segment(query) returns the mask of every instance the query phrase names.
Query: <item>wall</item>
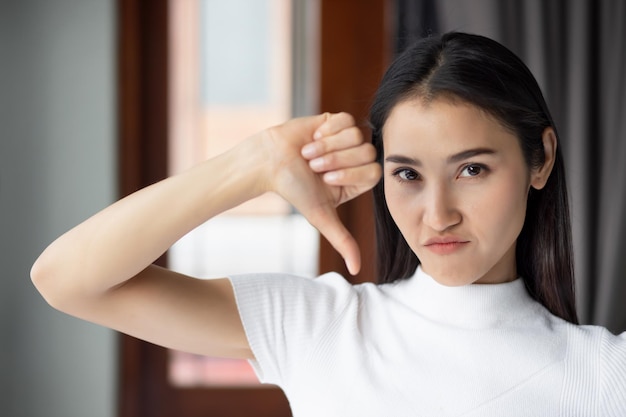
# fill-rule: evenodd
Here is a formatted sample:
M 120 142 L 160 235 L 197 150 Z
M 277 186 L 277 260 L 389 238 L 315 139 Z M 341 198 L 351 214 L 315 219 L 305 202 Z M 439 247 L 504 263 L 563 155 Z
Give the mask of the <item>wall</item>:
M 0 0 L 0 255 L 2 262 L 0 284 L 0 416 L 12 417 L 112 417 L 115 409 L 116 338 L 113 332 L 72 318 L 50 308 L 36 292 L 29 279 L 29 269 L 38 254 L 57 236 L 115 198 L 115 2 L 111 0 Z

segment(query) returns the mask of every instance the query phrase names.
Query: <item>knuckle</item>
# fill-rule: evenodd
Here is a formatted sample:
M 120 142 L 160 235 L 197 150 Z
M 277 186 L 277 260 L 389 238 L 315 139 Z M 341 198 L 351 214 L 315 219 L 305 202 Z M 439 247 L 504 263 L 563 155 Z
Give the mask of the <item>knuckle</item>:
M 355 123 L 354 118 L 350 113 L 345 112 L 341 112 L 337 114 L 338 118 L 343 122 L 352 125 Z
M 317 142 L 314 142 L 315 146 L 316 153 L 319 155 L 320 154 L 327 154 L 325 153 L 329 152 L 329 147 L 326 140 L 321 140 Z
M 279 136 L 280 132 L 280 127 L 278 126 L 273 126 L 269 127 L 264 131 L 266 135 L 270 140 L 275 141 L 276 141 L 277 136 Z
M 373 161 L 374 160 L 376 159 L 377 154 L 376 150 L 372 145 L 368 144 L 367 145 L 365 148 L 365 152 L 368 159 Z
M 382 168 L 379 164 L 375 163 L 370 171 L 370 180 L 374 183 L 378 182 L 380 179 L 382 175 Z
M 348 129 L 347 130 L 349 134 L 350 139 L 355 143 L 359 144 L 363 142 L 363 136 L 360 129 L 355 126 L 353 126 Z
M 335 154 L 331 153 L 329 154 L 328 154 L 323 157 L 324 165 L 326 167 L 330 167 L 334 166 L 337 162 L 337 157 Z

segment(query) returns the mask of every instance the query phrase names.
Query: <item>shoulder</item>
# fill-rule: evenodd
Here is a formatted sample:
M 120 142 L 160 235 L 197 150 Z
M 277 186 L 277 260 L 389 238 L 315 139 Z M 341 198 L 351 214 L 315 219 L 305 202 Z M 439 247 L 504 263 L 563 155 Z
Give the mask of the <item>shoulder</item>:
M 626 332 L 616 335 L 604 328 L 598 327 L 600 350 L 601 367 L 604 373 L 603 377 L 609 385 L 616 385 L 621 388 L 624 404 L 625 412 L 626 410 Z
M 626 416 L 626 332 L 618 335 L 612 333 L 607 329 L 601 326 L 568 324 L 568 356 L 570 383 L 574 384 L 586 395 L 592 395 L 597 398 L 603 416 Z
M 237 275 L 229 277 L 234 290 L 236 303 L 246 336 L 255 358 L 253 364 L 261 381 L 273 383 L 283 386 L 302 366 L 302 362 L 317 346 L 337 343 L 336 339 L 327 336 L 339 328 L 353 327 L 359 311 L 360 299 L 359 287 L 350 283 L 342 276 L 336 273 L 328 273 L 315 278 L 311 278 L 280 273 L 274 274 L 255 274 Z
M 555 318 L 554 322 L 566 327 L 568 332 L 569 343 L 593 350 L 604 356 L 612 357 L 616 355 L 619 357 L 623 356 L 622 353 L 626 353 L 626 332 L 619 334 L 614 334 L 604 327 L 596 325 L 577 325 L 569 323 L 561 319 Z M 622 358 L 626 361 L 626 355 Z
M 603 408 L 603 415 L 608 416 L 622 416 L 626 415 L 626 332 L 619 335 L 615 335 L 601 327 L 598 331 L 600 335 L 600 362 L 599 371 L 601 403 Z
M 357 290 L 344 277 L 337 273 L 329 273 L 314 277 L 306 277 L 282 273 L 261 273 L 259 274 L 250 274 L 234 275 L 229 277 L 235 291 L 236 297 L 238 302 L 248 298 L 268 297 L 272 301 L 276 302 L 288 300 L 308 301 L 312 302 L 321 301 L 331 302 L 335 301 L 339 302 L 347 297 L 357 297 Z
M 289 328 L 298 333 L 307 328 L 307 334 L 315 334 L 345 315 L 347 309 L 358 309 L 360 293 L 357 287 L 350 283 L 338 273 L 329 273 L 313 278 L 280 273 L 238 275 L 229 277 L 232 284 L 239 313 L 247 329 L 262 328 L 267 332 L 272 328 L 285 332 Z
M 311 337 L 322 332 L 331 325 L 340 322 L 346 324 L 360 322 L 372 315 L 371 311 L 380 311 L 380 307 L 385 304 L 388 297 L 385 292 L 385 284 L 381 285 L 370 283 L 353 284 L 337 273 L 328 273 L 312 278 L 280 273 L 236 275 L 229 277 L 233 286 L 237 306 L 245 328 L 265 328 L 279 326 L 283 332 L 287 327 L 298 333 L 305 330 Z
M 567 342 L 570 355 L 578 354 L 588 357 L 591 355 L 600 361 L 611 363 L 615 361 L 620 361 L 626 365 L 626 332 L 619 334 L 614 334 L 604 327 L 596 325 L 581 325 L 573 324 L 551 314 L 546 312 L 550 319 L 548 324 L 553 330 L 562 331 L 567 334 Z M 624 372 L 626 376 L 626 368 Z

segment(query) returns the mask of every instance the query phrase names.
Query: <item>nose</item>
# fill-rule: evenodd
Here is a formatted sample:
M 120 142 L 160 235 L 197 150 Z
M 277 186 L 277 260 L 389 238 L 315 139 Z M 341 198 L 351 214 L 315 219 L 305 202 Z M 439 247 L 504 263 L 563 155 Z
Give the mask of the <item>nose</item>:
M 429 187 L 429 191 L 424 195 L 423 206 L 423 223 L 435 231 L 442 232 L 460 223 L 462 218 L 461 213 L 457 207 L 456 198 L 448 187 L 442 184 L 433 184 Z

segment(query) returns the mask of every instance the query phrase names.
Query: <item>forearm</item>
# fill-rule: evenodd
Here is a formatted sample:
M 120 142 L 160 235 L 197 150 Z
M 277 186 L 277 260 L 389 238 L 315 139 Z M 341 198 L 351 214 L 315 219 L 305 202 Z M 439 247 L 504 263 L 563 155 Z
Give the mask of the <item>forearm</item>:
M 33 267 L 32 276 L 35 283 L 47 299 L 68 294 L 96 295 L 126 282 L 148 266 L 182 236 L 212 217 L 247 200 L 262 194 L 267 188 L 265 182 L 268 161 L 263 156 L 258 140 L 252 138 L 223 155 L 205 162 L 183 173 L 169 178 L 136 192 L 98 213 L 59 238 L 44 251 Z
M 346 114 L 331 115 L 324 114 L 292 120 L 264 131 L 243 142 L 228 152 L 201 164 L 192 169 L 145 188 L 117 202 L 66 233 L 50 245 L 34 264 L 31 274 L 34 283 L 49 303 L 59 308 L 93 305 L 98 297 L 118 293 L 118 289 L 143 271 L 183 235 L 218 214 L 267 191 L 276 192 L 297 208 L 333 245 L 345 258 L 351 272 L 356 273 L 360 265 L 358 246 L 337 215 L 336 206 L 370 189 L 380 178 L 380 167 L 374 161 L 376 152 L 370 144 L 365 143 L 351 116 Z M 147 281 L 151 281 L 155 274 L 143 274 Z M 313 153 L 302 148 L 315 147 Z M 324 180 L 328 173 L 336 174 Z

